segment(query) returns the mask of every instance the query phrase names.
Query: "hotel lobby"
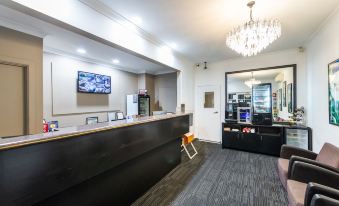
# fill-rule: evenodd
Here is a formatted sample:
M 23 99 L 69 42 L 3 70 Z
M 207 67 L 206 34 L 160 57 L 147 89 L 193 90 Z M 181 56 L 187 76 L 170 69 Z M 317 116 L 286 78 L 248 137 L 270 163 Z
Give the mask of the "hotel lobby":
M 0 205 L 7 206 L 129 205 L 138 206 L 162 205 L 167 206 L 212 206 L 216 205 L 253 206 L 339 206 L 339 0 L 288 0 L 282 1 L 260 0 L 217 0 L 213 1 L 201 0 L 144 0 L 0 0 L 0 114 Z

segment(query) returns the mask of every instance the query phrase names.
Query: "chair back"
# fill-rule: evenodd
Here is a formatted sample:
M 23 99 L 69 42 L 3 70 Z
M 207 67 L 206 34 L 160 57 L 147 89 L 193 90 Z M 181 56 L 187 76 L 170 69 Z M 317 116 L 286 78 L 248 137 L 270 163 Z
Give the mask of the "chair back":
M 325 143 L 317 156 L 316 161 L 333 167 L 339 169 L 339 148 L 329 143 Z

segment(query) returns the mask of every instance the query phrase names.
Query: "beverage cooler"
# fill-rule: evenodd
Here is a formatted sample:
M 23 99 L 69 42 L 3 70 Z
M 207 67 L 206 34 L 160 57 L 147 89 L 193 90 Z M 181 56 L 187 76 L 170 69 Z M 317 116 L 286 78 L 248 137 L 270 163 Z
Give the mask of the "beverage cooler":
M 252 124 L 261 125 L 272 125 L 272 87 L 271 83 L 265 83 L 263 84 L 257 84 L 252 86 L 252 107 L 253 112 L 252 119 Z
M 146 116 L 150 116 L 150 96 L 148 95 L 139 94 L 134 94 L 132 95 L 127 95 L 127 116 L 137 115 Z
M 286 144 L 292 146 L 308 150 L 312 150 L 312 132 L 311 128 L 307 127 L 299 126 L 291 126 L 289 127 L 285 127 L 285 136 Z
M 150 116 L 150 96 L 148 95 L 138 95 L 138 114 L 142 116 Z

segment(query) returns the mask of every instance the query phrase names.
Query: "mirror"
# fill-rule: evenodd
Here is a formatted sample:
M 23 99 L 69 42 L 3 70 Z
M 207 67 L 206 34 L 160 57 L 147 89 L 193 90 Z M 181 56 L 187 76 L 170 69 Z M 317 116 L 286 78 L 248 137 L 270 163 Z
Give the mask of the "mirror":
M 296 103 L 296 98 L 294 94 L 296 93 L 296 65 L 287 65 L 285 66 L 281 66 L 266 68 L 241 71 L 231 72 L 226 73 L 225 77 L 226 79 L 225 121 L 244 123 L 251 123 L 247 113 L 247 118 L 241 118 L 242 114 L 238 115 L 239 111 L 247 110 L 250 114 L 249 107 L 252 113 L 254 105 L 257 108 L 269 106 L 272 114 L 273 122 L 278 122 L 280 123 L 289 121 L 295 109 Z M 269 92 L 270 97 L 257 97 L 253 98 L 252 87 L 256 88 L 260 85 L 267 85 L 271 85 Z

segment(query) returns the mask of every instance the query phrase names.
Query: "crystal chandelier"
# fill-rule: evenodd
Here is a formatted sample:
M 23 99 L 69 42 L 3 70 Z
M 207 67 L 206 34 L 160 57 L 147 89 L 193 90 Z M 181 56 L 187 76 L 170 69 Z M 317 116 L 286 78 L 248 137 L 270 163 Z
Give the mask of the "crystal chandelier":
M 250 21 L 245 23 L 245 24 L 237 27 L 232 30 L 228 35 L 226 39 L 226 45 L 235 51 L 245 56 L 251 56 L 257 54 L 267 47 L 267 46 L 280 37 L 281 33 L 281 23 L 277 20 L 261 20 L 254 21 L 252 17 L 252 8 L 256 2 L 251 0 L 247 5 L 250 9 Z
M 262 82 L 260 81 L 255 79 L 253 75 L 253 72 L 251 72 L 251 74 L 252 78 L 249 80 L 245 81 L 245 83 L 248 87 L 252 88 L 253 85 L 259 84 Z

